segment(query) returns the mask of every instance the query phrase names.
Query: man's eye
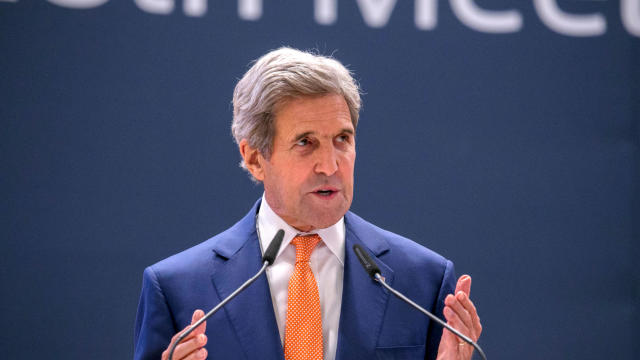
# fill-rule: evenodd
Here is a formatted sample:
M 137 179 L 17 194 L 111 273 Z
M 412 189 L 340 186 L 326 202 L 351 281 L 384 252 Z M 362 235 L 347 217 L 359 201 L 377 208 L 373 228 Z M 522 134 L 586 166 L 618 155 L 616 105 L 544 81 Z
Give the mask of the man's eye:
M 295 144 L 301 146 L 305 146 L 309 144 L 309 140 L 307 139 L 302 139 L 300 140 Z
M 349 136 L 347 135 L 340 135 L 342 136 L 338 136 L 337 141 L 340 142 L 347 142 L 349 140 Z

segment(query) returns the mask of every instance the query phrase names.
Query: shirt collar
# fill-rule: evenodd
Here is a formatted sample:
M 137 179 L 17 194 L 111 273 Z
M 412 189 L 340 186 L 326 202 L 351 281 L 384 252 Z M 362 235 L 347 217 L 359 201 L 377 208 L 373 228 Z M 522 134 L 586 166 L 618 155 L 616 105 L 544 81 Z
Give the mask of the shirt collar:
M 345 234 L 344 215 L 338 222 L 331 226 L 323 229 L 316 229 L 307 233 L 298 231 L 287 223 L 270 208 L 263 193 L 261 205 L 258 212 L 257 221 L 258 230 L 262 252 L 266 249 L 279 229 L 284 230 L 285 234 L 280 248 L 276 257 L 282 253 L 293 239 L 296 235 L 317 234 L 321 237 L 323 242 L 327 247 L 338 259 L 344 267 L 345 241 Z

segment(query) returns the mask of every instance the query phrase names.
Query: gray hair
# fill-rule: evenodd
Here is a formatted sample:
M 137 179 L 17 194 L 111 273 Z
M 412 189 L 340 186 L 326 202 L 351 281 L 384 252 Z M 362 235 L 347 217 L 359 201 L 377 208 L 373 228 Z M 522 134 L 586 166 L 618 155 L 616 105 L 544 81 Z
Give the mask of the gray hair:
M 357 126 L 361 104 L 359 88 L 348 69 L 335 59 L 290 48 L 283 47 L 272 51 L 259 58 L 236 85 L 233 97 L 233 120 L 231 130 L 237 145 L 245 138 L 251 147 L 258 149 L 265 158 L 270 159 L 275 131 L 275 108 L 291 98 L 328 94 L 343 95 L 349 109 L 353 128 Z M 240 166 L 246 169 L 246 164 L 242 160 Z

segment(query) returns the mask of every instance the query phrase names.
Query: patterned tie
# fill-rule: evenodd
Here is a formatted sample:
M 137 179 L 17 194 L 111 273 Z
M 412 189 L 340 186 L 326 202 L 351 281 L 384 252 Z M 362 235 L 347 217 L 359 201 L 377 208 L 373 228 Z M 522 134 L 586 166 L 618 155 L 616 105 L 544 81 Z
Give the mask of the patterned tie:
M 296 248 L 296 260 L 294 272 L 289 280 L 285 332 L 285 342 L 284 351 L 286 360 L 323 360 L 323 352 L 322 321 L 318 288 L 309 263 L 311 254 L 314 248 L 322 239 L 316 234 L 304 236 L 296 236 L 291 242 Z

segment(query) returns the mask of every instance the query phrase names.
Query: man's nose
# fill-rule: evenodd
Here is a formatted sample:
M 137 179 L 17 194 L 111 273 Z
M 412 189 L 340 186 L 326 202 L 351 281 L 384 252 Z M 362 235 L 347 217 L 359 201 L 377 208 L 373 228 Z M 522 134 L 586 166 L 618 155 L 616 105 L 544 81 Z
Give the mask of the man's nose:
M 334 174 L 338 169 L 338 158 L 336 153 L 336 149 L 332 146 L 325 146 L 318 149 L 316 156 L 314 169 L 316 173 L 320 173 L 329 176 Z

